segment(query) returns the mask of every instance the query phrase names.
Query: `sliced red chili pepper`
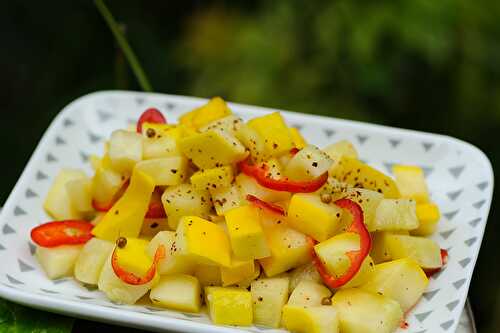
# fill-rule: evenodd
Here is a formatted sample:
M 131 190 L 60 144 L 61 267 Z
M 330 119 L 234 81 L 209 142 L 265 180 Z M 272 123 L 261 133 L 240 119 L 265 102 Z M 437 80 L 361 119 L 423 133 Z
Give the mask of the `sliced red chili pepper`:
M 425 270 L 425 274 L 426 274 L 428 278 L 430 278 L 437 273 L 447 264 L 448 260 L 448 251 L 444 249 L 441 249 L 440 252 L 441 257 L 442 267 L 434 269 Z
M 239 163 L 240 170 L 245 174 L 253 178 L 262 186 L 273 190 L 290 192 L 295 193 L 308 193 L 316 191 L 324 185 L 328 178 L 328 173 L 326 172 L 320 176 L 310 181 L 294 181 L 287 178 L 275 179 L 271 177 L 268 172 L 268 167 L 265 163 L 261 166 L 250 164 L 248 159 L 247 159 Z
M 285 212 L 283 208 L 282 207 L 275 204 L 264 201 L 255 196 L 248 194 L 245 198 L 254 205 L 258 207 L 279 215 L 285 216 Z
M 65 220 L 63 221 L 56 221 L 43 224 L 36 227 L 31 230 L 31 238 L 33 242 L 40 246 L 49 248 L 64 245 L 73 245 L 84 244 L 94 236 L 91 233 L 93 225 L 87 221 L 81 220 Z
M 301 150 L 295 147 L 290 150 L 290 154 L 293 156 L 299 152 Z
M 324 283 L 329 287 L 333 289 L 341 287 L 350 281 L 358 272 L 360 268 L 371 249 L 372 240 L 368 231 L 364 223 L 364 218 L 362 209 L 357 203 L 349 199 L 344 198 L 335 201 L 335 204 L 340 207 L 349 211 L 353 217 L 353 221 L 347 232 L 358 233 L 360 240 L 360 250 L 345 252 L 350 261 L 350 265 L 344 274 L 338 277 L 332 276 L 317 255 L 314 249 L 316 242 L 315 240 L 309 237 L 308 239 L 312 246 L 311 251 L 312 260 Z
M 151 281 L 154 277 L 156 273 L 157 267 L 161 259 L 165 258 L 166 252 L 164 245 L 159 245 L 155 253 L 151 266 L 148 270 L 144 276 L 140 277 L 131 272 L 127 271 L 118 265 L 118 256 L 116 251 L 118 246 L 116 246 L 112 254 L 111 262 L 114 273 L 124 282 L 128 284 L 135 285 L 140 285 L 145 284 Z
M 142 133 L 142 127 L 143 123 L 151 123 L 166 124 L 167 122 L 165 118 L 161 112 L 158 109 L 154 108 L 150 108 L 146 110 L 145 110 L 139 118 L 136 129 L 138 133 Z

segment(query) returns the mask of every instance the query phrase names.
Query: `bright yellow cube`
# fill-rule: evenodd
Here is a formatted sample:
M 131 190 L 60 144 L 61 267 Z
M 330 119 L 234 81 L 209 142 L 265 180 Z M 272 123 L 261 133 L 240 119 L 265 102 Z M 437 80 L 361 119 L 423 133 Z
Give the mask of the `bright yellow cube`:
M 155 305 L 181 311 L 192 312 L 199 312 L 201 307 L 201 287 L 199 281 L 193 276 L 182 274 L 162 276 L 159 282 L 150 292 L 150 299 Z
M 312 237 L 318 241 L 323 241 L 333 236 L 340 223 L 342 215 L 342 209 L 336 206 L 323 203 L 318 195 L 306 193 L 299 193 L 292 196 L 288 209 L 288 220 L 291 226 L 300 231 Z
M 419 227 L 416 229 L 411 231 L 411 235 L 424 236 L 432 235 L 435 231 L 438 223 L 440 219 L 440 213 L 439 208 L 436 204 L 432 203 L 422 203 L 416 205 L 416 211 L 417 217 L 419 221 Z
M 243 260 L 250 260 L 263 258 L 269 256 L 270 252 L 263 229 L 260 224 L 260 214 L 258 209 L 251 206 L 241 206 L 226 212 L 225 217 L 232 248 L 236 258 Z
M 222 167 L 200 170 L 193 174 L 190 179 L 192 185 L 196 188 L 202 190 L 211 190 L 221 188 L 226 188 L 230 186 L 234 178 L 233 174 L 233 170 L 231 166 L 222 166 Z
M 337 312 L 334 307 L 325 305 L 323 306 L 306 307 L 293 305 L 285 305 L 283 308 L 283 315 L 282 319 L 284 327 L 291 332 L 302 333 L 339 333 L 339 320 Z
M 221 274 L 222 284 L 224 287 L 235 284 L 251 277 L 254 275 L 255 269 L 254 260 L 239 260 L 233 258 L 230 267 L 221 267 Z
M 294 127 L 290 127 L 289 130 L 290 130 L 290 134 L 293 144 L 296 148 L 301 149 L 308 145 L 306 141 L 298 129 Z
M 424 175 L 422 168 L 415 166 L 395 165 L 393 167 L 393 171 L 396 181 L 397 186 L 402 197 L 407 198 L 413 199 L 419 203 L 427 203 L 429 200 L 429 195 Z
M 122 248 L 116 247 L 115 251 L 117 256 L 119 266 L 128 271 L 138 276 L 144 276 L 150 268 L 152 263 L 152 258 L 147 254 L 147 249 L 149 242 L 143 239 L 128 237 L 126 245 Z
M 184 135 L 182 128 L 175 125 L 169 124 L 151 123 L 145 122 L 142 126 L 142 133 L 146 138 L 151 139 L 156 139 L 164 137 L 168 137 L 172 138 L 176 140 L 180 139 Z
M 222 118 L 231 114 L 231 111 L 223 99 L 219 97 L 214 97 L 208 102 L 204 105 L 189 112 L 181 116 L 179 120 L 180 124 L 196 129 L 197 129 L 210 123 L 215 120 Z
M 346 140 L 342 140 L 323 148 L 323 151 L 329 155 L 334 161 L 338 161 L 342 156 L 351 157 L 349 158 L 358 159 L 358 155 L 357 151 L 352 143 Z
M 238 162 L 246 158 L 247 154 L 243 145 L 235 138 L 231 135 L 218 131 L 211 130 L 202 133 L 191 135 L 180 140 L 179 143 L 180 148 L 184 155 L 191 159 L 196 166 L 202 169 L 208 169 Z
M 254 129 L 264 141 L 266 151 L 267 155 L 274 156 L 279 156 L 290 151 L 290 149 L 294 147 L 290 132 L 284 120 L 279 112 L 275 112 L 270 114 L 252 119 L 248 122 L 248 126 Z
M 253 320 L 252 301 L 251 293 L 245 289 L 216 287 L 206 287 L 205 290 L 206 298 L 210 317 L 214 324 L 247 326 L 251 325 Z
M 178 252 L 178 254 L 185 255 L 199 263 L 211 265 L 219 265 L 229 267 L 231 262 L 231 249 L 229 240 L 223 228 L 211 222 L 199 217 L 193 216 L 184 216 L 180 221 L 176 231 L 176 235 L 174 247 L 174 252 Z

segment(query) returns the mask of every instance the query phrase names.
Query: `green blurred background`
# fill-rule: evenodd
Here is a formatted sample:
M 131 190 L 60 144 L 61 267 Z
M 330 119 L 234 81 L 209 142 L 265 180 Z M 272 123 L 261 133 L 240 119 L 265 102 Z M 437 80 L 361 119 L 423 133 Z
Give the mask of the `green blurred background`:
M 110 0 L 106 3 L 121 23 L 155 90 L 159 92 L 207 97 L 218 94 L 231 101 L 359 120 L 451 135 L 469 141 L 485 151 L 499 173 L 500 93 L 500 0 L 327 1 L 146 1 Z M 0 132 L 3 152 L 0 203 L 6 199 L 46 127 L 62 107 L 82 94 L 103 89 L 140 89 L 116 43 L 92 1 L 3 1 L 0 5 L 0 32 L 2 47 L 0 54 L 0 110 L 5 128 Z M 470 292 L 470 296 L 480 332 L 497 332 L 500 324 L 500 290 L 498 256 L 500 228 L 496 223 L 499 213 L 495 198 Z M 79 320 L 73 330 L 77 332 L 119 330 L 111 327 Z M 28 310 L 7 306 L 21 313 Z M 46 316 L 52 321 L 66 319 Z

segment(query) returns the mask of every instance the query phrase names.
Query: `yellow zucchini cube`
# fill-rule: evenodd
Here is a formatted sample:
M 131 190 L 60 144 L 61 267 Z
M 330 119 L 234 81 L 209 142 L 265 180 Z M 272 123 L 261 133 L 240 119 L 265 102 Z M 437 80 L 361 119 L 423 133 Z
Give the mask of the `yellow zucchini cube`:
M 312 262 L 307 264 L 303 265 L 292 270 L 290 274 L 290 282 L 289 291 L 292 292 L 301 282 L 306 281 L 314 282 L 318 283 L 322 283 L 322 280 L 316 268 Z
M 81 213 L 88 213 L 93 211 L 92 202 L 92 195 L 91 190 L 92 184 L 91 180 L 87 177 L 69 181 L 66 185 L 66 191 L 69 197 L 72 207 L 77 211 Z
M 339 181 L 348 183 L 356 187 L 364 188 L 382 193 L 387 198 L 396 199 L 400 197 L 400 193 L 393 179 L 379 171 L 358 160 L 343 155 L 338 163 L 334 164 L 330 171 L 330 175 L 338 179 Z
M 384 197 L 382 194 L 372 190 L 356 188 L 349 188 L 339 193 L 338 198 L 346 198 L 351 200 L 359 204 L 363 210 L 364 218 L 364 222 L 369 232 L 375 231 L 374 221 L 377 209 L 380 203 Z M 342 220 L 341 227 L 345 228 L 349 226 L 352 222 L 352 215 L 347 212 L 342 215 Z M 337 200 L 337 195 L 335 194 L 332 196 Z
M 109 148 L 108 155 L 110 159 L 112 168 L 120 174 L 131 174 L 136 163 L 143 159 L 143 137 L 139 133 L 122 130 L 117 130 L 112 133 L 109 143 Z
M 114 247 L 113 243 L 108 241 L 97 239 L 99 238 L 93 238 L 85 244 L 76 261 L 74 269 L 74 275 L 76 279 L 83 283 L 91 285 L 97 285 L 101 271 L 107 258 L 109 258 L 110 254 Z
M 419 222 L 417 218 L 415 201 L 411 199 L 383 199 L 378 206 L 376 210 L 375 217 L 372 224 L 372 230 L 380 231 L 412 230 L 418 228 Z
M 215 209 L 218 216 L 223 216 L 227 212 L 231 210 L 240 206 L 242 201 L 240 193 L 238 188 L 236 184 L 234 184 L 229 187 L 222 188 L 211 188 L 209 191 L 211 195 L 213 204 Z
M 171 231 L 159 231 L 156 235 L 149 243 L 147 249 L 147 253 L 152 259 L 159 245 L 163 245 L 167 252 L 167 256 L 159 262 L 158 271 L 159 275 L 176 274 L 190 274 L 194 272 L 196 267 L 196 263 L 188 257 L 173 251 L 172 246 L 175 241 L 175 232 Z
M 229 115 L 222 118 L 213 121 L 199 128 L 199 132 L 203 132 L 211 130 L 221 131 L 233 135 L 235 135 L 243 123 L 243 120 L 237 116 L 233 115 Z
M 220 188 L 226 188 L 230 186 L 234 178 L 233 174 L 233 170 L 231 166 L 222 166 L 222 167 L 200 170 L 193 174 L 190 179 L 191 183 L 196 189 L 201 190 L 214 190 Z
M 208 169 L 238 162 L 246 158 L 247 154 L 243 145 L 233 136 L 219 131 L 210 130 L 202 133 L 191 135 L 180 140 L 179 142 L 180 148 L 184 155 L 191 159 L 196 166 L 202 169 Z
M 205 293 L 210 317 L 213 323 L 223 325 L 231 325 L 248 326 L 252 324 L 253 317 L 252 304 L 252 297 L 250 292 L 244 289 L 234 288 L 212 287 L 205 287 Z
M 255 269 L 254 260 L 239 260 L 233 258 L 229 267 L 221 267 L 221 273 L 222 285 L 225 287 L 231 285 L 237 284 L 237 283 L 250 278 L 254 275 Z
M 125 176 L 123 176 L 107 167 L 100 166 L 96 171 L 94 176 L 92 179 L 92 184 L 91 188 L 92 198 L 97 202 L 103 204 L 108 204 L 113 201 L 118 192 L 122 189 L 123 185 L 127 179 Z
M 316 244 L 314 248 L 316 253 L 325 266 L 329 273 L 335 276 L 342 276 L 351 265 L 351 261 L 346 254 L 351 251 L 359 250 L 360 246 L 359 235 L 348 232 L 339 234 L 325 241 Z M 358 272 L 348 283 L 340 288 L 346 288 L 355 287 L 363 284 L 369 280 L 374 270 L 374 263 L 369 255 L 365 259 Z
M 232 249 L 235 255 L 235 257 L 241 260 L 250 260 L 264 258 L 269 256 L 270 252 L 263 229 L 260 224 L 260 214 L 258 209 L 251 206 L 241 206 L 226 212 L 225 217 Z
M 292 305 L 296 306 L 307 307 L 319 306 L 322 305 L 322 302 L 325 298 L 329 300 L 332 295 L 331 291 L 321 283 L 310 281 L 301 281 L 292 292 L 288 301 L 288 305 Z
M 289 278 L 285 276 L 283 277 L 267 278 L 263 278 L 256 280 L 251 283 L 251 292 L 253 308 L 253 318 L 254 324 L 276 328 L 280 326 L 281 320 L 282 309 L 288 298 Z
M 290 193 L 283 191 L 277 191 L 266 188 L 257 183 L 257 182 L 254 178 L 250 177 L 243 173 L 241 173 L 236 176 L 236 184 L 243 199 L 249 194 L 253 195 L 259 198 L 264 201 L 271 202 L 276 202 L 288 200 L 290 197 Z
M 179 139 L 169 136 L 158 136 L 160 137 L 150 139 L 148 138 L 144 139 L 143 146 L 143 159 L 145 160 L 163 158 L 169 157 L 182 156 L 178 143 Z
M 419 203 L 427 203 L 429 200 L 429 195 L 423 171 L 420 167 L 415 166 L 393 165 L 393 171 L 396 181 L 397 186 L 403 198 L 408 198 L 413 199 Z
M 440 213 L 439 209 L 437 205 L 433 203 L 425 203 L 421 204 L 416 204 L 416 214 L 419 221 L 419 227 L 411 231 L 411 235 L 422 236 L 427 236 L 433 234 L 435 231 L 438 223 L 440 219 Z
M 135 169 L 131 178 L 130 184 L 123 195 L 104 216 L 100 222 L 92 231 L 93 235 L 99 238 L 114 242 L 119 236 L 130 237 L 138 237 L 140 233 L 144 218 L 149 207 L 149 202 L 155 186 L 152 178 L 139 170 Z
M 339 321 L 337 311 L 331 306 L 323 306 L 305 307 L 293 305 L 285 305 L 283 308 L 283 325 L 288 331 L 299 333 L 339 333 Z
M 171 309 L 188 312 L 199 312 L 200 310 L 202 301 L 201 288 L 199 281 L 193 276 L 182 274 L 175 274 L 173 275 L 163 276 L 157 285 L 152 288 L 149 296 L 153 304 Z
M 357 151 L 352 143 L 346 140 L 342 140 L 323 148 L 323 151 L 329 155 L 332 160 L 337 161 L 343 156 L 349 157 L 350 158 L 357 159 L 358 155 Z
M 297 193 L 292 196 L 288 209 L 288 221 L 292 227 L 303 233 L 304 233 L 319 241 L 323 241 L 331 237 L 339 227 L 342 216 L 342 209 L 336 206 L 323 203 L 318 195 L 307 193 Z
M 221 272 L 220 267 L 216 266 L 199 264 L 200 265 L 196 265 L 194 275 L 199 281 L 203 287 L 212 286 L 221 286 L 222 284 Z
M 256 130 L 255 130 L 246 124 L 242 124 L 238 129 L 235 134 L 236 138 L 249 150 L 251 159 L 255 163 L 259 163 L 266 160 L 271 156 L 267 155 L 265 143 L 264 138 L 259 135 Z
M 123 248 L 116 248 L 117 259 L 119 266 L 128 271 L 133 273 L 138 276 L 142 276 L 145 275 L 151 266 L 152 262 L 152 258 L 147 254 L 147 249 L 149 242 L 143 239 L 128 237 L 126 244 Z
M 392 235 L 387 235 L 387 247 L 389 255 L 392 259 L 410 258 L 414 260 L 424 269 L 436 269 L 441 267 L 442 265 L 441 253 L 439 245 L 434 241 L 430 239 L 413 236 L 390 234 Z
M 218 97 L 213 97 L 206 104 L 187 113 L 181 116 L 179 120 L 180 124 L 196 129 L 198 129 L 218 119 L 222 118 L 231 114 L 231 111 L 228 107 L 226 103 L 222 98 Z
M 68 276 L 72 276 L 75 264 L 80 253 L 83 247 L 82 245 L 62 245 L 64 246 L 52 247 L 54 248 L 37 247 L 35 255 L 46 274 L 49 279 L 56 279 Z
M 248 122 L 248 126 L 255 130 L 260 137 L 264 140 L 266 154 L 270 156 L 279 156 L 290 151 L 290 149 L 294 147 L 290 132 L 284 120 L 279 112 L 275 112 L 264 116 L 254 118 Z
M 302 149 L 307 146 L 307 142 L 306 141 L 298 129 L 294 127 L 290 127 L 289 129 L 291 138 L 293 143 L 294 147 L 298 149 Z
M 141 161 L 136 164 L 136 169 L 140 170 L 151 177 L 156 187 L 157 186 L 171 186 L 180 184 L 186 180 L 188 171 L 188 162 L 185 157 L 175 156 L 176 157 L 171 157 L 152 159 Z
M 376 232 L 372 234 L 372 248 L 370 252 L 370 255 L 373 259 L 376 264 L 388 261 L 392 259 L 388 246 L 388 236 L 396 232 Z
M 69 197 L 66 185 L 73 180 L 85 179 L 86 175 L 83 171 L 74 169 L 62 169 L 58 174 L 54 180 L 44 202 L 44 208 L 48 214 L 57 220 L 74 219 L 82 218 L 82 214 L 72 205 L 70 197 Z
M 272 277 L 304 264 L 310 261 L 310 246 L 305 235 L 289 227 L 279 225 L 274 227 L 266 228 L 265 232 L 269 247 L 271 251 L 271 256 L 259 260 L 259 261 L 267 276 Z
M 371 293 L 355 288 L 343 289 L 336 292 L 332 299 L 332 305 L 337 311 L 340 323 L 340 332 L 345 333 L 393 333 L 400 325 L 403 318 L 403 311 L 397 302 L 387 297 Z
M 175 125 L 170 124 L 152 123 L 145 122 L 142 126 L 142 134 L 145 138 L 150 139 L 155 139 L 165 137 L 169 137 L 175 139 L 181 138 L 183 134 L 183 130 L 179 127 Z
M 188 256 L 198 263 L 213 265 L 217 265 L 229 267 L 231 262 L 231 249 L 229 240 L 223 228 L 211 222 L 195 216 L 187 216 L 180 219 L 176 234 L 174 249 L 179 254 Z
M 376 265 L 375 270 L 370 279 L 364 284 L 360 288 L 364 290 L 388 297 L 397 301 L 400 305 L 403 311 L 406 312 L 412 308 L 418 301 L 427 287 L 429 281 L 425 273 L 415 261 L 409 258 L 404 258 Z
M 285 170 L 285 175 L 293 180 L 306 181 L 314 179 L 327 172 L 330 168 L 333 162 L 328 155 L 314 145 L 308 145 L 293 156 L 288 163 Z

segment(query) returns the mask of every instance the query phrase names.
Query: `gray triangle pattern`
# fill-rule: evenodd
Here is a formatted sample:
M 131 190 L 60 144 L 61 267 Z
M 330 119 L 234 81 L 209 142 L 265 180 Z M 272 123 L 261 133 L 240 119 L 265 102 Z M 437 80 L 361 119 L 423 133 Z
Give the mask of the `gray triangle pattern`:
M 462 172 L 464 171 L 465 167 L 464 165 L 460 166 L 454 167 L 448 169 L 448 170 L 452 176 L 456 179 L 458 179 Z
M 464 278 L 459 280 L 458 280 L 454 282 L 453 281 L 453 286 L 458 290 L 463 286 L 466 281 L 466 278 Z
M 425 166 L 421 166 L 422 169 L 424 173 L 425 178 L 426 177 L 430 176 L 430 175 L 434 170 L 434 168 L 432 167 Z
M 29 242 L 28 243 L 28 244 L 31 255 L 34 255 L 36 251 L 36 247 L 33 243 Z
M 70 278 L 59 278 L 61 279 L 53 280 L 52 282 L 57 285 L 67 282 L 71 280 Z
M 440 290 L 441 289 L 437 289 L 435 290 L 423 293 L 423 297 L 428 301 L 430 301 Z
M 40 288 L 40 292 L 41 291 L 48 294 L 59 294 L 59 292 L 55 291 L 42 288 Z
M 38 194 L 36 193 L 32 190 L 28 188 L 25 193 L 26 198 L 29 198 L 38 197 Z
M 1 243 L 0 246 L 0 250 L 5 250 L 5 248 Z
M 422 313 L 418 314 L 415 314 L 415 318 L 416 317 L 418 321 L 422 323 L 432 312 L 433 311 L 430 311 Z
M 456 191 L 450 192 L 448 192 L 447 195 L 451 201 L 455 201 L 460 195 L 463 191 L 463 189 L 461 189 Z
M 169 102 L 165 103 L 165 105 L 166 109 L 171 110 L 175 108 L 175 104 L 171 102 Z
M 471 262 L 471 258 L 467 258 L 460 260 L 459 263 L 460 264 L 462 268 L 464 268 Z
M 450 320 L 441 324 L 439 325 L 445 330 L 447 330 L 453 325 L 454 321 L 455 320 Z
M 34 269 L 33 267 L 29 265 L 22 261 L 23 260 L 18 259 L 18 261 L 19 267 L 21 272 L 26 272 L 33 271 Z
M 82 151 L 80 151 L 80 156 L 83 162 L 87 162 L 89 159 L 89 155 Z
M 444 216 L 450 221 L 458 214 L 459 210 L 456 210 L 451 212 L 445 213 L 442 215 Z
M 66 141 L 60 137 L 58 135 L 55 140 L 55 144 L 58 145 L 62 145 L 66 144 Z
M 473 204 L 473 207 L 477 209 L 479 209 L 483 206 L 486 201 L 487 200 L 482 199 L 484 200 L 481 200 Z
M 77 295 L 76 297 L 82 300 L 92 300 L 95 298 L 85 296 L 81 296 Z
M 136 97 L 135 102 L 138 103 L 136 104 L 140 106 L 144 104 L 145 102 L 145 98 L 141 97 Z
M 450 234 L 453 234 L 456 229 L 455 227 L 454 229 L 452 229 L 438 233 L 440 234 L 442 238 L 446 240 L 447 239 L 452 235 Z
M 478 190 L 479 188 L 482 192 L 483 191 L 488 187 L 489 183 L 487 182 L 482 182 L 478 184 L 477 183 Z
M 477 218 L 472 220 L 469 222 L 469 226 L 470 225 L 473 227 L 475 227 L 480 223 L 481 219 L 482 218 Z
M 22 207 L 16 206 L 13 213 L 15 217 L 16 216 L 26 215 L 26 211 L 21 208 Z
M 392 148 L 396 148 L 401 142 L 401 140 L 399 139 L 389 139 L 389 143 L 391 144 Z
M 325 134 L 328 138 L 332 137 L 335 133 L 336 132 L 332 129 L 325 129 L 323 130 Z
M 447 304 L 446 307 L 447 307 L 449 311 L 453 311 L 458 304 L 459 304 L 459 300 L 454 300 L 456 301 L 453 301 Z
M 393 174 L 393 166 L 397 163 L 388 162 L 384 162 L 383 164 L 386 169 L 388 174 Z
M 103 110 L 97 110 L 97 113 L 100 121 L 103 122 L 104 122 L 112 118 L 112 114 Z
M 40 171 L 38 171 L 36 175 L 36 179 L 39 180 L 43 180 L 48 178 L 48 176 L 42 172 Z
M 152 312 L 163 312 L 164 310 L 159 308 L 151 307 L 148 306 L 146 307 L 145 308 Z
M 356 137 L 358 141 L 360 144 L 364 144 L 364 143 L 368 138 L 368 136 L 362 135 L 356 135 Z
M 74 123 L 71 119 L 67 118 L 66 118 L 63 123 L 64 128 L 65 127 L 69 127 L 73 125 L 74 125 Z
M 95 144 L 95 143 L 99 142 L 102 138 L 99 136 L 93 133 L 89 132 L 88 131 L 88 136 L 90 141 Z
M 473 237 L 471 238 L 466 240 L 465 243 L 468 247 L 472 246 L 477 240 L 477 237 Z
M 6 276 L 9 282 L 13 284 L 20 285 L 24 284 L 23 282 L 10 276 L 11 275 L 6 274 Z
M 427 142 L 423 142 L 422 145 L 425 151 L 428 152 L 434 145 L 433 143 Z
M 55 156 L 51 153 L 48 153 L 46 157 L 47 162 L 56 162 L 57 160 Z
M 15 233 L 15 230 L 7 224 L 4 225 L 2 230 L 3 234 L 10 234 Z
M 438 271 L 432 275 L 432 278 L 435 280 L 437 280 L 444 271 L 445 271 L 446 267 L 445 265 L 444 267 L 443 267 Z

